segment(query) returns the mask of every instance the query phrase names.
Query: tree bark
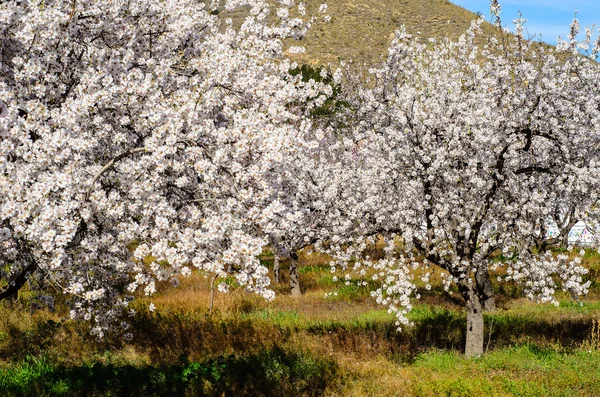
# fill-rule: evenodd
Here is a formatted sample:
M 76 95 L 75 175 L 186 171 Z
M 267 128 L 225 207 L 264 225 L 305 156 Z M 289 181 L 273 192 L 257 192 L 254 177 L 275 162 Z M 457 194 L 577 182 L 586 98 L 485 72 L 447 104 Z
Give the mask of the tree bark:
M 560 236 L 560 240 L 559 247 L 563 249 L 567 249 L 569 244 L 568 242 L 570 230 L 574 227 L 578 220 L 575 216 L 575 207 L 572 205 L 567 212 L 561 220 L 559 209 L 556 210 L 554 220 L 559 228 Z
M 469 280 L 465 279 L 459 284 L 459 288 L 465 300 L 467 313 L 467 327 L 466 332 L 465 355 L 467 357 L 478 357 L 483 354 L 484 340 L 484 322 L 482 300 L 476 290 L 477 286 L 467 282 Z
M 290 283 L 291 295 L 294 296 L 301 296 L 301 292 L 299 279 L 298 272 L 298 256 L 296 252 L 292 252 L 290 255 L 289 272 Z
M 37 263 L 31 263 L 24 269 L 19 273 L 15 279 L 10 281 L 7 287 L 0 291 L 0 301 L 5 299 L 9 299 L 13 301 L 17 299 L 18 295 L 18 291 L 25 285 L 29 278 L 31 274 L 35 272 L 38 268 Z
M 274 267 L 273 265 L 274 281 L 275 283 L 279 283 L 281 282 L 280 269 L 280 264 L 278 255 L 274 255 Z
M 482 264 L 478 269 L 475 275 L 477 290 L 481 293 L 482 299 L 483 309 L 486 311 L 493 311 L 496 309 L 493 288 L 487 266 Z
M 571 230 L 575 225 L 578 222 L 574 221 L 569 221 L 566 226 L 561 229 L 560 232 L 561 234 L 560 239 L 560 243 L 559 247 L 563 249 L 567 249 L 569 245 L 569 234 Z

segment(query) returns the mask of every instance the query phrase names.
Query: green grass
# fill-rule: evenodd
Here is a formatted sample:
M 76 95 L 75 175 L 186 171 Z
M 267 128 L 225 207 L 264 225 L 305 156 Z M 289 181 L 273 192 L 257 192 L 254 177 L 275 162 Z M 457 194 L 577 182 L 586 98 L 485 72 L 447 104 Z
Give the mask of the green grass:
M 331 273 L 331 267 L 327 264 L 324 264 L 320 265 L 314 265 L 304 266 L 299 268 L 299 274 L 309 274 L 314 273 L 320 275 L 324 273 Z M 331 280 L 331 276 L 327 279 Z
M 536 345 L 525 344 L 494 351 L 476 360 L 469 360 L 454 352 L 431 352 L 419 356 L 413 365 L 413 370 L 424 379 L 415 388 L 415 395 L 485 396 L 589 396 L 600 395 L 600 352 L 579 350 L 566 352 L 561 348 L 542 348 Z
M 397 395 L 398 390 L 385 388 L 399 383 L 404 386 L 401 395 L 412 396 L 592 396 L 600 395 L 600 350 L 587 351 L 580 349 L 566 351 L 562 348 L 542 347 L 532 344 L 524 344 L 493 351 L 478 359 L 468 359 L 456 352 L 434 350 L 418 355 L 411 364 L 401 364 L 364 357 L 360 360 L 340 365 L 335 362 L 334 357 L 320 357 L 309 352 L 275 348 L 247 354 L 232 354 L 191 362 L 183 354 L 177 364 L 140 366 L 105 363 L 86 363 L 76 366 L 66 366 L 54 363 L 44 356 L 37 358 L 29 356 L 22 361 L 0 369 L 0 391 L 3 396 L 85 396 L 132 395 L 140 396 L 191 395 L 219 396 L 227 395 L 311 396 L 326 395 Z M 387 385 L 380 380 L 391 378 Z
M 64 319 L 65 311 L 59 304 L 57 313 L 42 310 L 32 314 L 26 301 L 14 305 L 0 304 L 0 395 L 234 395 L 425 396 L 449 395 L 454 396 L 588 396 L 599 395 L 600 307 L 597 289 L 581 303 L 572 300 L 565 294 L 558 294 L 560 305 L 537 304 L 518 298 L 518 288 L 512 285 L 498 289 L 499 310 L 485 314 L 485 356 L 479 359 L 466 360 L 461 353 L 464 347 L 465 313 L 457 294 L 448 296 L 434 276 L 431 291 L 419 290 L 423 296 L 409 315 L 415 327 L 405 327 L 398 333 L 394 316 L 372 302 L 369 293 L 379 285 L 372 282 L 360 287 L 355 284 L 361 279 L 334 281 L 325 257 L 301 256 L 299 272 L 304 293 L 303 297 L 292 297 L 286 290 L 287 262 L 282 263 L 283 282 L 274 287 L 282 292 L 272 303 L 234 289 L 228 294 L 216 294 L 215 315 L 208 316 L 208 281 L 197 273 L 182 281 L 180 288 L 166 290 L 152 298 L 158 309 L 151 314 L 141 300 L 134 305 L 140 314 L 130 320 L 135 338 L 129 342 L 110 336 L 101 342 L 89 337 L 89 324 Z M 600 256 L 587 252 L 583 264 L 592 271 L 599 268 Z M 324 295 L 336 291 L 338 296 Z
M 258 395 L 267 390 L 271 396 L 288 396 L 292 395 L 315 396 L 322 395 L 328 383 L 336 378 L 337 366 L 331 360 L 315 357 L 305 352 L 292 352 L 277 348 L 250 354 L 227 355 L 198 362 L 188 362 L 186 355 L 181 355 L 179 364 L 138 367 L 130 365 L 87 363 L 71 367 L 52 364 L 46 357 L 37 358 L 29 356 L 22 362 L 5 369 L 0 369 L 0 392 L 4 396 L 68 395 L 93 396 L 115 395 L 142 396 L 190 395 L 221 396 L 225 393 L 236 395 Z
M 107 340 L 102 343 L 90 341 L 75 322 L 52 323 L 31 319 L 20 333 L 11 330 L 0 345 L 0 355 L 4 360 L 0 367 L 0 395 L 223 395 L 266 395 L 321 395 L 395 395 L 389 391 L 401 387 L 405 396 L 469 395 L 476 396 L 557 396 L 561 395 L 586 396 L 600 395 L 600 347 L 593 331 L 592 319 L 600 317 L 600 305 L 594 301 L 586 307 L 564 303 L 561 307 L 528 305 L 519 304 L 515 310 L 510 309 L 486 314 L 486 338 L 492 330 L 488 354 L 476 360 L 465 359 L 461 353 L 464 336 L 464 314 L 462 310 L 419 304 L 410 315 L 416 326 L 397 333 L 393 316 L 382 309 L 363 311 L 352 317 L 322 319 L 302 310 L 250 305 L 246 313 L 208 318 L 200 311 L 142 314 L 133 325 L 137 332 L 134 340 L 124 345 Z M 332 302 L 338 307 L 353 306 L 347 302 Z

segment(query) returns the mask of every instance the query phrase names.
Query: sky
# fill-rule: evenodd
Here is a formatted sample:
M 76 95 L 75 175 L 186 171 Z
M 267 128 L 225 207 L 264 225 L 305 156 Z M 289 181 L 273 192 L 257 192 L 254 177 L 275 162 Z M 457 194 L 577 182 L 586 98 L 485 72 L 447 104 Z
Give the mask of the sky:
M 582 33 L 585 27 L 595 24 L 600 28 L 600 0 L 500 0 L 499 2 L 502 7 L 501 17 L 503 26 L 507 27 L 514 32 L 514 26 L 512 21 L 518 18 L 519 9 L 526 20 L 524 33 L 526 38 L 528 33 L 538 39 L 541 33 L 542 40 L 550 44 L 556 44 L 556 37 L 566 38 L 569 32 L 569 28 L 576 10 Z M 473 12 L 481 12 L 490 22 L 489 0 L 450 0 L 453 2 Z

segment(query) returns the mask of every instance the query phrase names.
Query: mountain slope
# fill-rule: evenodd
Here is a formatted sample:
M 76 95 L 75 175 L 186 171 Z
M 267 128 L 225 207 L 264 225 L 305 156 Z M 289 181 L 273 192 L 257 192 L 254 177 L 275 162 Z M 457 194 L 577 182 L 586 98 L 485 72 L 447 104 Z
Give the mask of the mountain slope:
M 365 62 L 369 65 L 377 64 L 386 54 L 387 47 L 395 30 L 404 24 L 410 33 L 426 38 L 433 37 L 445 37 L 456 38 L 467 29 L 471 21 L 477 18 L 476 14 L 445 0 L 306 0 L 307 15 L 317 15 L 318 19 L 313 25 L 305 39 L 298 43 L 305 46 L 307 53 L 289 56 L 301 62 L 322 65 L 337 64 L 342 60 L 353 60 L 357 62 Z M 325 1 L 328 5 L 327 14 L 331 16 L 331 22 L 326 23 L 318 12 L 319 5 Z M 492 25 L 486 24 L 490 30 Z

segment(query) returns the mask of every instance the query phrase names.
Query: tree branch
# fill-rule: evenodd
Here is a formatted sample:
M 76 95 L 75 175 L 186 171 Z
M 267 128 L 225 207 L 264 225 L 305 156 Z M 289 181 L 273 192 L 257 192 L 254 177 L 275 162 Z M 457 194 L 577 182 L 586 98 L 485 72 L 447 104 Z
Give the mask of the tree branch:
M 550 168 L 537 166 L 528 166 L 530 167 L 525 167 L 515 171 L 515 174 L 519 175 L 520 174 L 530 174 L 536 172 L 544 173 L 548 173 L 551 171 Z
M 141 147 L 143 148 L 137 148 L 128 150 L 112 159 L 94 176 L 90 182 L 88 189 L 86 190 L 85 199 L 89 199 L 93 186 L 97 180 L 117 162 L 133 154 L 137 153 L 146 152 L 148 149 Z
M 507 144 L 499 154 L 496 163 L 494 171 L 492 174 L 493 184 L 492 186 L 485 196 L 483 202 L 483 206 L 471 228 L 470 238 L 466 241 L 467 249 L 465 250 L 471 258 L 477 250 L 477 243 L 480 231 L 483 224 L 483 220 L 491 206 L 493 200 L 498 190 L 504 181 L 503 174 L 504 170 L 505 158 L 509 148 Z
M 38 269 L 37 263 L 30 263 L 26 268 L 21 271 L 15 279 L 10 281 L 7 287 L 4 288 L 0 293 L 0 301 L 10 297 L 15 296 L 18 292 L 25 284 L 29 278 L 30 275 Z

